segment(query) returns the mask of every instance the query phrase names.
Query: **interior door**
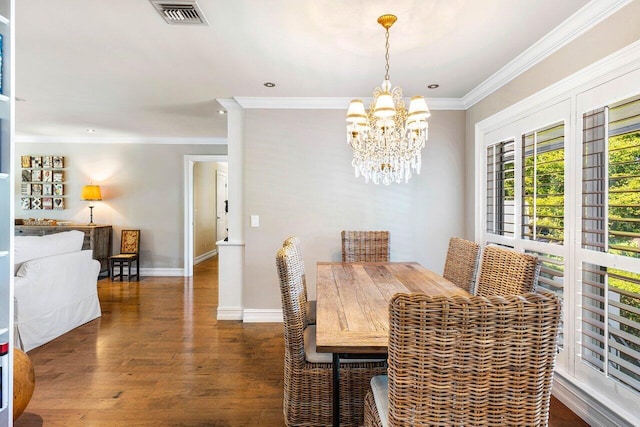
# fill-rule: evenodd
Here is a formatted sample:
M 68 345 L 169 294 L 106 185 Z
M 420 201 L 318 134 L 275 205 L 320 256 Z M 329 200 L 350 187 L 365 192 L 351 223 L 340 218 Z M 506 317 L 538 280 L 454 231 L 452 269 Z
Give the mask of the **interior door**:
M 216 241 L 224 240 L 227 236 L 227 199 L 228 201 L 227 192 L 227 175 L 224 171 L 216 170 L 216 216 L 217 220 L 216 225 Z

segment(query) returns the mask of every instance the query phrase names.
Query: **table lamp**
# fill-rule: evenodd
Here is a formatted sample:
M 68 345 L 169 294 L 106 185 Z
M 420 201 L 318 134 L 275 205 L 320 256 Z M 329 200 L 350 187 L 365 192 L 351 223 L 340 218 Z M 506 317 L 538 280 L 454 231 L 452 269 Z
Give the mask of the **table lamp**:
M 102 200 L 100 186 L 96 185 L 85 185 L 82 189 L 81 196 L 81 200 L 85 201 L 89 201 L 90 217 L 90 222 L 88 225 L 90 226 L 97 225 L 93 223 L 93 212 L 94 204 L 93 202 Z

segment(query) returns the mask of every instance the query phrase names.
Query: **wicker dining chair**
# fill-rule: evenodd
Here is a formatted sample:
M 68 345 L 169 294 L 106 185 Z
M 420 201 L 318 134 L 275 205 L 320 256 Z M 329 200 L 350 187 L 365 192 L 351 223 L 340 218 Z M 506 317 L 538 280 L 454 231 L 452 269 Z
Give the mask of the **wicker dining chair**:
M 452 237 L 449 242 L 448 250 L 443 273 L 443 277 L 447 279 L 459 287 L 471 293 L 474 291 L 475 278 L 477 272 L 480 254 L 480 244 L 457 237 Z
M 381 417 L 386 417 L 389 426 L 435 425 L 440 426 L 547 426 L 561 306 L 558 296 L 546 292 L 520 295 L 482 297 L 474 296 L 429 296 L 422 294 L 396 294 L 390 303 L 389 314 L 390 327 L 388 376 L 375 376 L 365 402 L 365 427 L 382 426 Z
M 276 253 L 276 263 L 280 285 L 283 309 L 285 351 L 284 368 L 284 390 L 283 409 L 286 426 L 329 426 L 332 422 L 332 355 L 328 353 L 318 353 L 315 348 L 315 325 L 306 326 L 302 270 L 302 262 L 293 245 L 286 245 Z M 364 396 L 368 390 L 371 377 L 386 373 L 386 361 L 356 361 L 348 360 L 340 365 L 340 409 L 342 426 L 362 426 L 364 407 Z
M 389 235 L 388 231 L 343 231 L 341 232 L 342 248 L 342 262 L 388 262 L 390 256 Z
M 514 251 L 510 249 L 490 245 L 483 248 L 479 276 L 477 281 L 475 294 L 481 296 L 522 294 L 536 291 L 541 265 L 539 258 L 535 256 Z
M 306 316 L 307 320 L 307 324 L 316 325 L 316 300 L 309 300 L 307 291 L 306 276 L 304 262 L 300 245 L 300 239 L 296 236 L 291 236 L 286 239 L 283 243 L 283 247 L 288 245 L 292 245 L 297 253 L 299 258 L 302 265 L 302 277 L 304 293 Z

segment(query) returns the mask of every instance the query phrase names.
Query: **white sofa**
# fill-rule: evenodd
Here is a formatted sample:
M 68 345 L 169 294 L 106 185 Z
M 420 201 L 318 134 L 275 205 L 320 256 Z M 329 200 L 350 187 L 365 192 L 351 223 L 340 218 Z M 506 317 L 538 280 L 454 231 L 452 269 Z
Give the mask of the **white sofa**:
M 101 311 L 97 291 L 97 280 L 100 268 L 99 262 L 93 259 L 91 250 L 81 250 L 85 233 L 75 230 L 43 236 L 15 236 L 14 280 L 16 345 L 26 351 L 42 345 L 79 326 L 101 316 Z

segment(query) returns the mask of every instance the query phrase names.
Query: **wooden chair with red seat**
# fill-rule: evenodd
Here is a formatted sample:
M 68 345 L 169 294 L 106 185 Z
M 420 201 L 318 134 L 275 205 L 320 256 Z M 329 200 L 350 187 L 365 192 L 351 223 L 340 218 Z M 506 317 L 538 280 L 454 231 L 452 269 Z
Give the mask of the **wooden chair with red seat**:
M 132 276 L 131 271 L 132 265 L 135 261 L 135 274 L 136 280 L 140 280 L 140 259 L 139 255 L 140 239 L 140 230 L 121 230 L 121 245 L 120 254 L 111 256 L 109 257 L 110 279 L 113 280 L 118 276 L 122 282 L 124 276 L 122 267 L 127 266 L 127 277 L 130 282 Z M 119 274 L 115 275 L 114 272 L 115 267 L 119 267 Z

